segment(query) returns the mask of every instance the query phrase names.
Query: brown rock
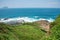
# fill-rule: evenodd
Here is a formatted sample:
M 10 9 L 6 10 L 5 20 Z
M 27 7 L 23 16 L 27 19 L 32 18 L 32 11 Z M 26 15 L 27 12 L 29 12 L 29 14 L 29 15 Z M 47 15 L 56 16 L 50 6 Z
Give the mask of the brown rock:
M 40 26 L 43 30 L 48 31 L 50 30 L 50 25 L 49 21 L 45 20 L 41 20 L 36 22 L 40 25 L 39 28 Z

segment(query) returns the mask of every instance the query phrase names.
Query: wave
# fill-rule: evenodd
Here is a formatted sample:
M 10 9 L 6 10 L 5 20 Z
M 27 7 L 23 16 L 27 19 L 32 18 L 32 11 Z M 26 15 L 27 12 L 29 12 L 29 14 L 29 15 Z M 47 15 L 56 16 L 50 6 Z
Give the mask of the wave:
M 38 16 L 35 16 L 34 18 L 30 18 L 31 17 L 3 18 L 3 19 L 0 19 L 0 22 L 12 22 L 13 21 L 13 22 L 22 22 L 24 20 L 24 22 L 35 22 L 35 21 L 46 20 L 50 22 L 53 22 L 55 20 L 51 18 L 48 19 L 45 19 L 45 18 L 38 18 Z M 38 19 L 37 18 L 38 18 Z

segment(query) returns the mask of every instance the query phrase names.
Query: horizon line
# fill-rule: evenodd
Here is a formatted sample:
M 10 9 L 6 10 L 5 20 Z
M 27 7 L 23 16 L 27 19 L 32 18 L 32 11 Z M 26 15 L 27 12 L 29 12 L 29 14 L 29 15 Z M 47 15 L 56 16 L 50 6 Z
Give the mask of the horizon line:
M 40 8 L 40 7 L 20 7 L 20 8 Z M 0 8 L 5 9 L 4 7 L 0 7 Z M 14 7 L 14 8 L 19 8 L 19 7 Z M 7 9 L 10 8 L 9 6 L 8 8 L 5 8 Z M 45 8 L 48 8 L 48 7 L 45 7 Z M 43 8 L 42 6 L 41 8 Z M 53 8 L 52 6 L 51 8 Z M 10 7 L 13 8 L 13 7 Z M 50 8 L 50 7 L 49 7 Z M 55 7 L 54 8 L 55 8 Z

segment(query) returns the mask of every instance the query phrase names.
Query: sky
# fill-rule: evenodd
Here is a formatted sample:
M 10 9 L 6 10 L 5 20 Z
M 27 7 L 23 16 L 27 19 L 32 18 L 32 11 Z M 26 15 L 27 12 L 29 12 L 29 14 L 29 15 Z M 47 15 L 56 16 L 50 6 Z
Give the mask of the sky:
M 7 6 L 7 7 L 12 8 L 60 8 L 60 0 L 0 0 L 0 8 Z

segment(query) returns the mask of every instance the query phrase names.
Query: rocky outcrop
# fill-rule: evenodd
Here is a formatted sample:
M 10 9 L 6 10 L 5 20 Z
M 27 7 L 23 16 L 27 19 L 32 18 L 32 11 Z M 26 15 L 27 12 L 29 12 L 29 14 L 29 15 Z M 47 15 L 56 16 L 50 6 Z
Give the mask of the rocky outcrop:
M 25 22 L 25 21 L 21 19 L 19 20 L 1 20 L 0 23 L 11 24 L 20 24 Z
M 46 20 L 41 20 L 36 22 L 41 26 L 39 26 L 42 30 L 49 31 L 50 31 L 50 22 Z

